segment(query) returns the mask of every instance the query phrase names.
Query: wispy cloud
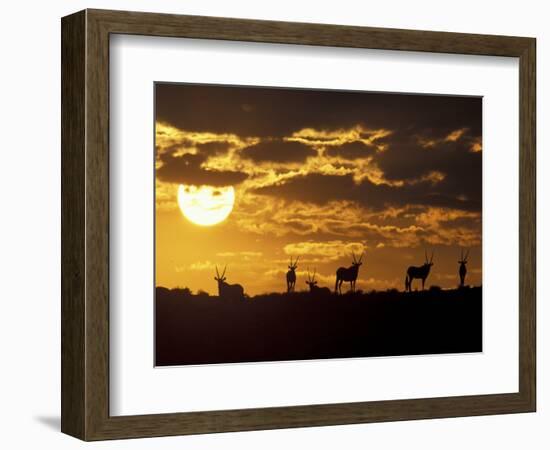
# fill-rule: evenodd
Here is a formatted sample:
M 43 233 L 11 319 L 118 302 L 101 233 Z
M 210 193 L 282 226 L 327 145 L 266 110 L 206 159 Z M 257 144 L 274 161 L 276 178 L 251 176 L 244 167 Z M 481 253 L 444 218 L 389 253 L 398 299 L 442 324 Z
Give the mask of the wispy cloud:
M 206 260 L 207 261 L 198 261 L 191 264 L 187 267 L 178 267 L 176 268 L 176 272 L 183 272 L 187 270 L 196 271 L 203 271 L 207 270 L 209 271 L 215 269 L 215 264 L 210 261 Z
M 321 257 L 329 261 L 333 261 L 345 256 L 348 257 L 353 253 L 360 254 L 366 250 L 366 245 L 361 242 L 347 242 L 339 240 L 335 240 L 333 241 L 325 241 L 321 242 L 309 241 L 293 243 L 285 245 L 283 249 L 284 254 L 296 256 L 305 255 L 315 257 Z

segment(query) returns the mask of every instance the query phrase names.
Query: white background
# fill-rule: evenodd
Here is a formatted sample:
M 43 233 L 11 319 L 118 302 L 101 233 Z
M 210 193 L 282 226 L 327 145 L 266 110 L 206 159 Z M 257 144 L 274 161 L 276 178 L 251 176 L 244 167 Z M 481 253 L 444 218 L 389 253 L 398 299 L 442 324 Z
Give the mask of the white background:
M 543 125 L 549 123 L 550 91 L 545 81 L 550 77 L 550 31 L 547 27 L 548 14 L 541 1 L 503 2 L 484 2 L 464 0 L 459 3 L 390 1 L 373 3 L 344 1 L 320 3 L 302 1 L 254 2 L 238 1 L 88 1 L 17 2 L 4 6 L 0 20 L 2 55 L 0 97 L 3 161 L 0 180 L 3 216 L 0 237 L 1 300 L 4 306 L 0 321 L 0 340 L 2 347 L 2 370 L 0 378 L 0 420 L 3 425 L 0 441 L 7 448 L 73 448 L 85 445 L 59 433 L 59 394 L 60 232 L 60 118 L 60 56 L 59 17 L 85 7 L 148 10 L 166 12 L 438 30 L 534 36 L 538 37 L 538 205 L 538 380 L 538 413 L 531 414 L 392 423 L 140 440 L 91 444 L 103 448 L 261 448 L 301 447 L 392 448 L 453 449 L 490 447 L 495 448 L 548 448 L 550 392 L 546 386 L 550 357 L 548 350 L 550 315 L 544 300 L 550 294 L 548 277 L 550 248 L 547 231 L 550 217 L 542 205 L 548 205 L 549 181 L 542 176 L 550 170 L 550 159 L 544 149 L 550 145 L 550 135 Z M 507 256 L 503 245 L 503 259 Z
M 126 415 L 362 401 L 518 392 L 518 271 L 508 275 L 506 284 L 501 282 L 511 263 L 518 260 L 518 209 L 509 206 L 518 204 L 518 96 L 519 74 L 518 59 L 456 55 L 441 55 L 370 50 L 174 39 L 119 35 L 111 38 L 110 108 L 110 326 L 110 410 L 112 415 Z M 276 86 L 407 92 L 483 96 L 483 285 L 483 353 L 391 358 L 359 358 L 352 360 L 328 360 L 184 367 L 154 368 L 153 231 L 154 206 L 153 175 L 153 84 L 154 80 Z M 508 241 L 507 258 L 501 257 L 502 241 Z

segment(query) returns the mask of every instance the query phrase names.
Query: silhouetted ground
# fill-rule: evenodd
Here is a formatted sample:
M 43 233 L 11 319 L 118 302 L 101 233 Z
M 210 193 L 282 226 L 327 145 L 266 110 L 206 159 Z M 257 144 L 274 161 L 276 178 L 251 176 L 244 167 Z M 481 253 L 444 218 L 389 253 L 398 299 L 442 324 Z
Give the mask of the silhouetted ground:
M 407 293 L 392 291 L 349 294 L 338 296 L 332 294 L 316 298 L 307 292 L 262 295 L 240 301 L 223 299 L 205 294 L 192 295 L 185 289 L 170 290 L 159 287 L 156 291 L 156 366 L 315 359 L 378 356 L 478 352 L 482 351 L 482 287 L 451 290 L 432 289 L 427 291 Z

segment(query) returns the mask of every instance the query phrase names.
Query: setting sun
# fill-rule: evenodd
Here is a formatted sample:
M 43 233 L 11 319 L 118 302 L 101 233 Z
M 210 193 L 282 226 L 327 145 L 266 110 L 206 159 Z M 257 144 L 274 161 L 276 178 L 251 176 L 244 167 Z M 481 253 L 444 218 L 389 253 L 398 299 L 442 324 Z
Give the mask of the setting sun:
M 234 187 L 230 186 L 223 187 L 179 185 L 178 194 L 178 204 L 183 215 L 190 221 L 195 224 L 203 226 L 211 226 L 219 223 L 225 220 L 232 211 L 235 199 Z

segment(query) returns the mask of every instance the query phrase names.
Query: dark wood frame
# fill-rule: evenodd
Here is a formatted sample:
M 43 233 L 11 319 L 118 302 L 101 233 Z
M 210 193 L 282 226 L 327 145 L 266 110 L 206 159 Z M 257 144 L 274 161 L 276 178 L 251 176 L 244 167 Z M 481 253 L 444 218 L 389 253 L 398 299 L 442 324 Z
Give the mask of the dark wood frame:
M 98 10 L 86 10 L 62 18 L 62 360 L 62 432 L 87 440 L 94 440 L 344 424 L 524 412 L 536 411 L 535 263 L 536 223 L 535 188 L 535 106 L 536 40 L 531 38 L 343 26 Z M 518 57 L 520 77 L 519 119 L 520 196 L 519 333 L 519 391 L 515 393 L 265 408 L 255 409 L 126 416 L 109 416 L 109 79 L 109 35 L 113 33 L 343 47 Z

